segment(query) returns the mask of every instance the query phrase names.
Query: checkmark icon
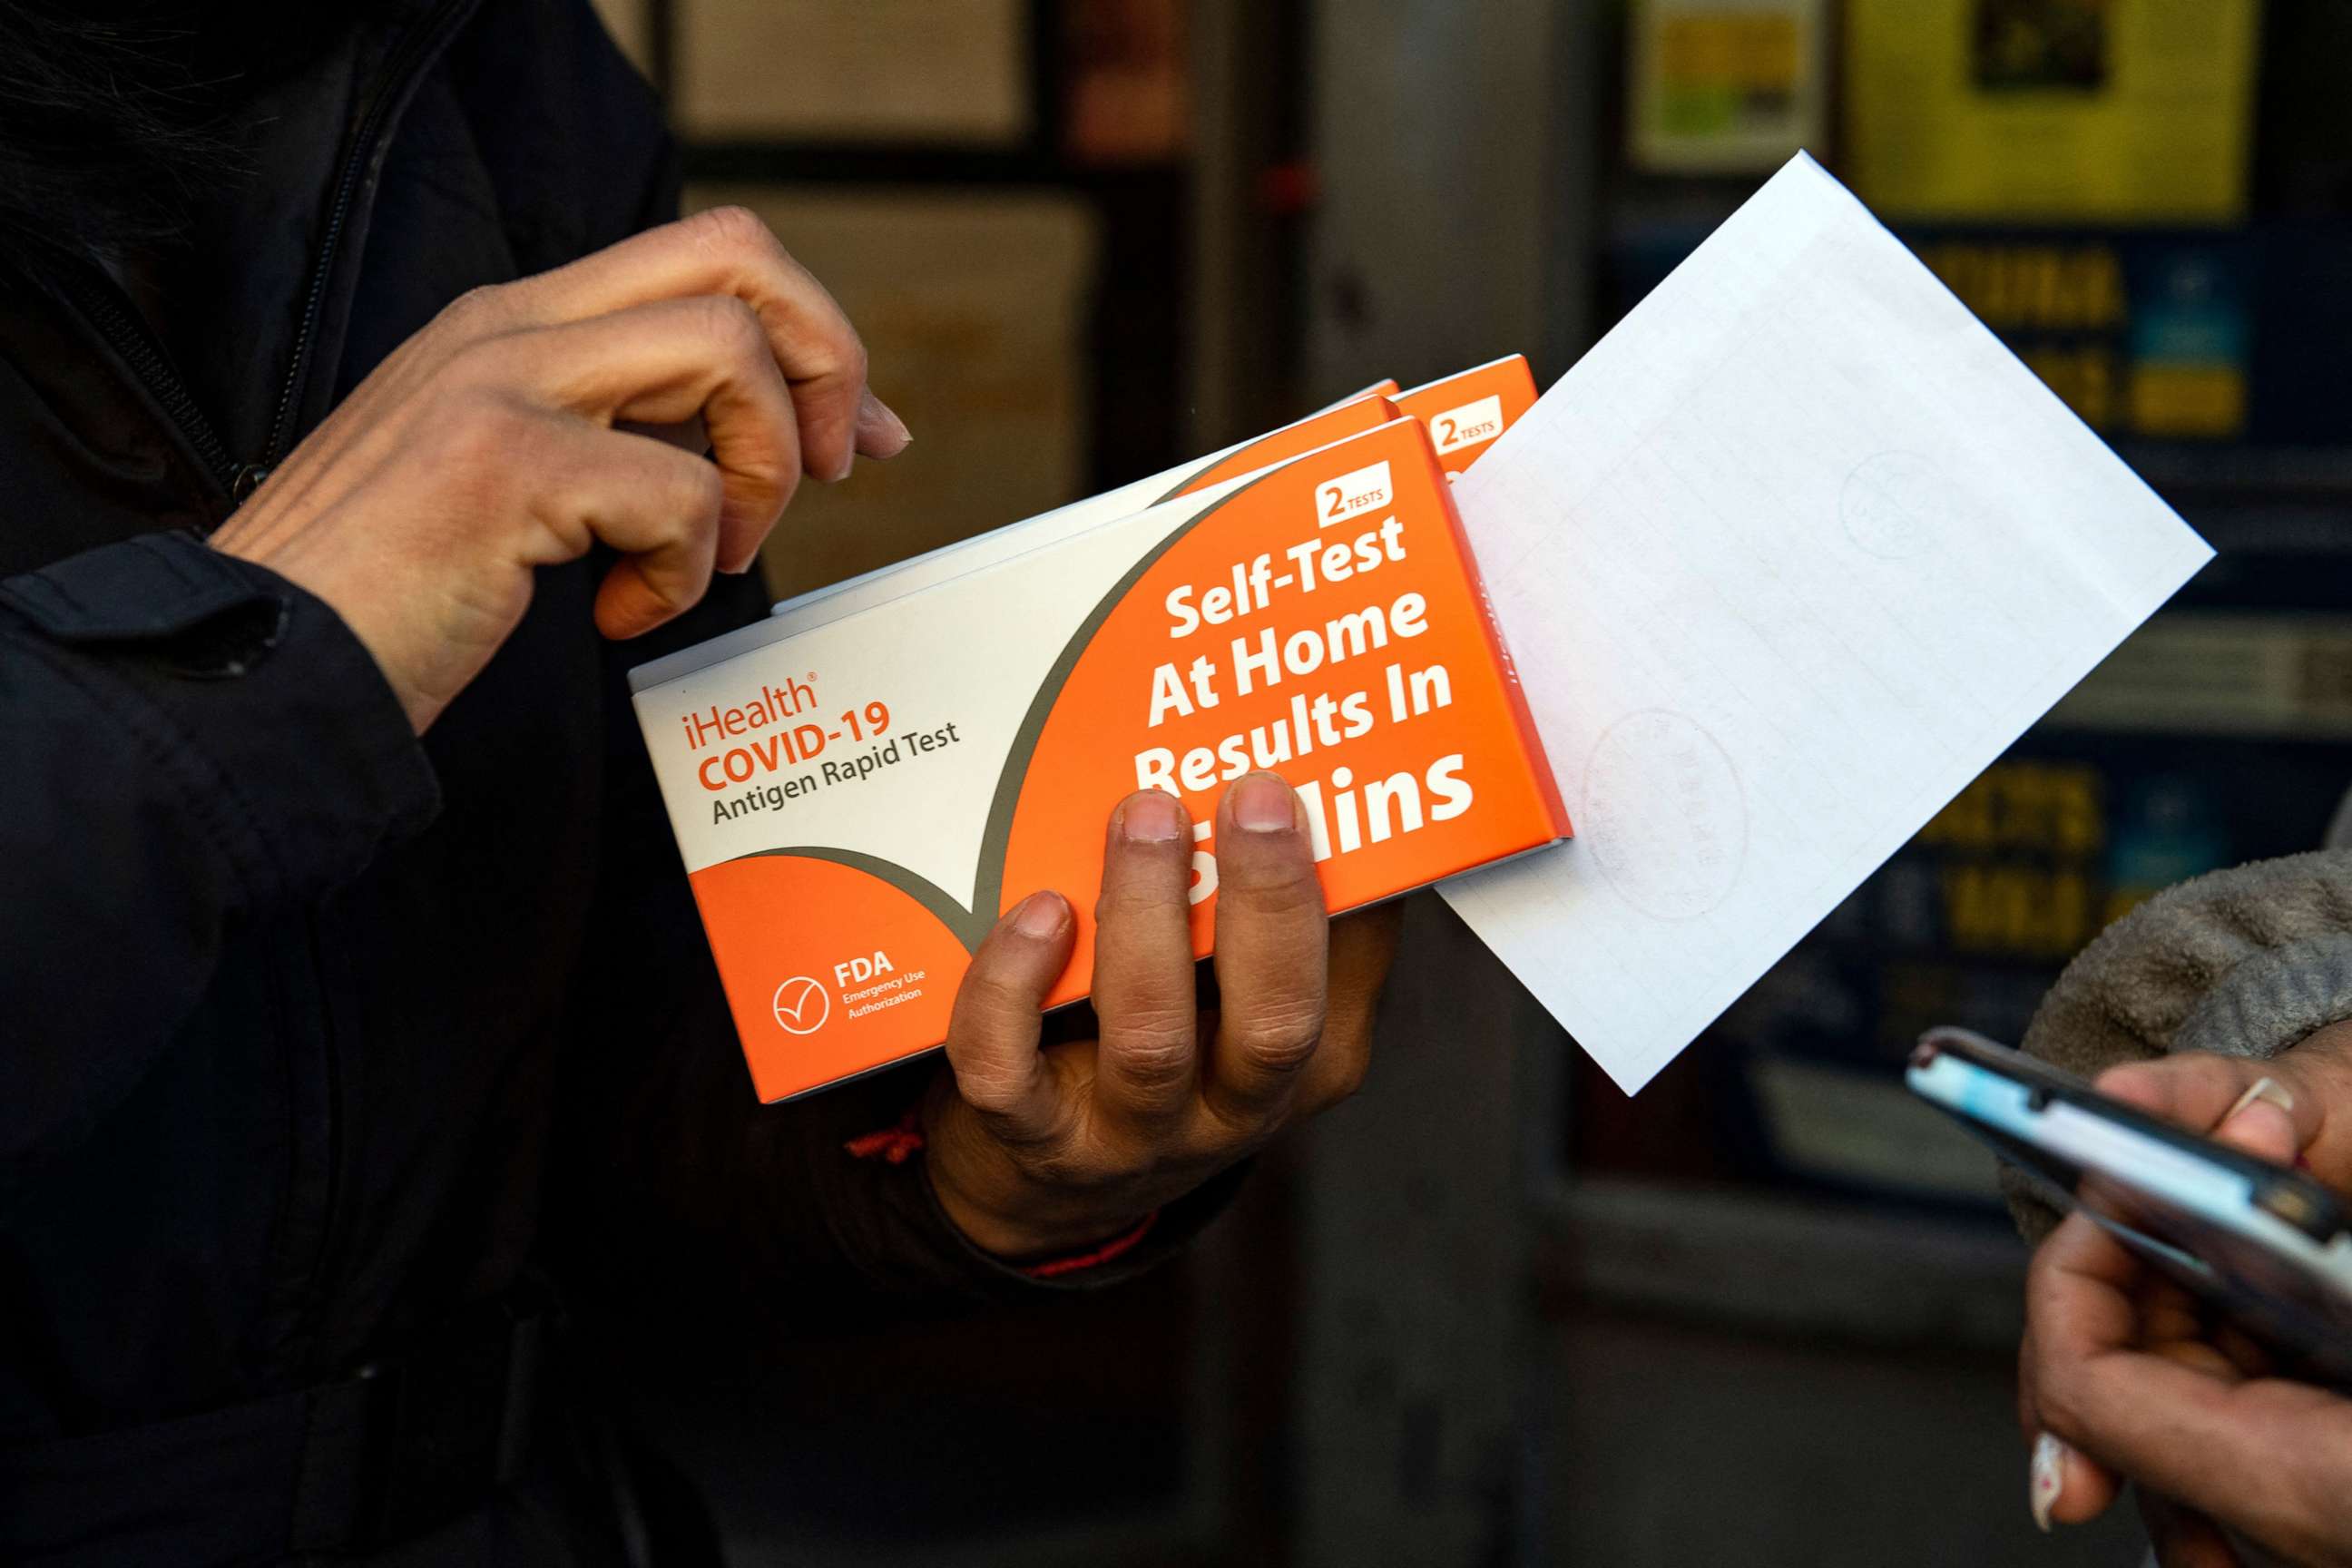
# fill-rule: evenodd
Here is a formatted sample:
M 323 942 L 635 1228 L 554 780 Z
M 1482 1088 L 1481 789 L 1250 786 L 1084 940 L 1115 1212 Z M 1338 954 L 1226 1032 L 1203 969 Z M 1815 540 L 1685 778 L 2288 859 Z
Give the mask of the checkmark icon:
M 789 1034 L 808 1035 L 822 1027 L 829 1015 L 829 997 L 821 984 L 809 976 L 797 976 L 786 980 L 777 988 L 772 1000 L 772 1009 L 778 1024 Z

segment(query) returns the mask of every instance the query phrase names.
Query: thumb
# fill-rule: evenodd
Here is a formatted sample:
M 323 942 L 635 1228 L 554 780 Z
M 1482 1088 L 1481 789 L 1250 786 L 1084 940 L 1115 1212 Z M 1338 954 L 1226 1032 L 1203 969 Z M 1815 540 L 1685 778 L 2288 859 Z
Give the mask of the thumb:
M 945 1047 L 959 1091 L 1001 1138 L 1016 1142 L 1038 1142 L 1050 1136 L 1060 1121 L 1056 1084 L 1039 1048 L 1044 998 L 1067 964 L 1075 943 L 1076 926 L 1068 902 L 1059 893 L 1043 891 L 1030 895 L 1003 916 L 977 951 L 956 994 Z
M 2213 1133 L 2216 1140 L 2241 1151 L 2281 1165 L 2291 1165 L 2296 1159 L 2300 1142 L 2294 1116 L 2295 1101 L 2291 1091 L 2266 1075 L 2250 1085 L 2223 1117 Z
M 911 438 L 904 421 L 868 388 L 862 393 L 854 427 L 856 452 L 869 458 L 885 458 L 896 456 L 909 445 Z
M 2265 1062 L 2201 1052 L 2188 1052 L 2110 1069 L 2097 1078 L 2094 1087 L 2143 1110 L 2197 1132 L 2214 1132 L 2232 1114 L 2254 1101 L 2264 1101 L 2289 1117 L 2292 1141 L 2286 1158 L 2318 1138 L 2324 1115 L 2319 1095 L 2301 1092 L 2299 1076 L 2284 1062 Z

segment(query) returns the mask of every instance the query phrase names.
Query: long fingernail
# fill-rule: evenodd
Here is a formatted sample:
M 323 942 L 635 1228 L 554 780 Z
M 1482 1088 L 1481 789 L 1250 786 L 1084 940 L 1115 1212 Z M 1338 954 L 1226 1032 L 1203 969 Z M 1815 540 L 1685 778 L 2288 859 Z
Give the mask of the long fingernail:
M 2291 1092 L 2267 1075 L 2257 1079 L 2231 1106 L 2221 1120 L 2224 1125 L 2250 1106 L 2259 1101 L 2266 1101 L 2291 1114 L 2295 1103 Z
M 1180 802 L 1172 795 L 1154 788 L 1129 798 L 1119 810 L 1118 835 L 1129 843 L 1165 844 L 1182 837 L 1187 826 Z
M 1260 773 L 1246 775 L 1231 787 L 1232 813 L 1235 826 L 1252 832 L 1291 831 L 1297 825 L 1297 800 L 1292 789 L 1277 775 Z
M 1040 940 L 1051 938 L 1060 931 L 1066 918 L 1066 905 L 1058 894 L 1051 892 L 1038 892 L 1029 896 L 1015 911 L 1013 929 L 1024 936 Z
M 868 388 L 862 394 L 859 423 L 874 429 L 888 443 L 895 443 L 891 455 L 911 444 L 911 434 L 903 420 Z
M 2037 1436 L 2031 1459 L 2029 1500 L 2031 1511 L 2038 1529 L 2047 1534 L 2052 1528 L 2052 1510 L 2063 1489 L 2068 1448 L 2063 1442 L 2045 1431 Z

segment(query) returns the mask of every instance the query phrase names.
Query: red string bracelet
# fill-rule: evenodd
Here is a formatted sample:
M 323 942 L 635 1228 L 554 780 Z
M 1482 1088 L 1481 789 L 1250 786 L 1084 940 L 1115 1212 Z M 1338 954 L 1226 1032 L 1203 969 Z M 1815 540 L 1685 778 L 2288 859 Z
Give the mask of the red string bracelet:
M 1156 1209 L 1128 1231 L 1088 1250 L 1023 1268 L 1020 1271 L 1033 1279 L 1045 1279 L 1097 1267 L 1113 1260 L 1139 1244 L 1156 1222 L 1159 1215 Z

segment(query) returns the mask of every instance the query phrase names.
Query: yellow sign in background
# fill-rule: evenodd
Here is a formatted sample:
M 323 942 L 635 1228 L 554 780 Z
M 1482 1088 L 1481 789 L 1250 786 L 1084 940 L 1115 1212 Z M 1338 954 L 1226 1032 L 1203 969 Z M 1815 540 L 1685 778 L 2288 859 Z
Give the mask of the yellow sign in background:
M 2231 222 L 2243 213 L 2260 0 L 1852 0 L 1847 9 L 1845 167 L 1856 190 L 1875 210 L 1898 218 L 2014 218 L 2114 222 Z

